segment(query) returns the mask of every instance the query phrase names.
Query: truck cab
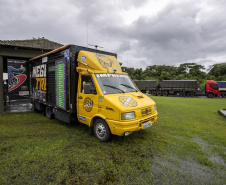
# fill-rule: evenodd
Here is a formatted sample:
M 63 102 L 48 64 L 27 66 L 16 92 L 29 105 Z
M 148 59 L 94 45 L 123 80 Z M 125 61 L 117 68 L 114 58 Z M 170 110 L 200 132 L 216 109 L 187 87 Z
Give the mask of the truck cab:
M 215 81 L 211 80 L 207 80 L 207 81 L 205 85 L 205 92 L 208 98 L 213 98 L 215 96 L 219 97 L 219 89 L 218 85 Z
M 80 122 L 86 124 L 91 128 L 98 139 L 105 142 L 110 139 L 111 135 L 126 136 L 132 134 L 133 132 L 148 128 L 157 121 L 157 111 L 155 102 L 151 99 L 139 91 L 139 90 L 130 78 L 127 73 L 122 72 L 120 65 L 116 58 L 113 56 L 96 53 L 85 51 L 80 51 L 78 57 L 78 66 L 76 69 L 79 75 L 78 81 L 77 100 L 77 117 Z

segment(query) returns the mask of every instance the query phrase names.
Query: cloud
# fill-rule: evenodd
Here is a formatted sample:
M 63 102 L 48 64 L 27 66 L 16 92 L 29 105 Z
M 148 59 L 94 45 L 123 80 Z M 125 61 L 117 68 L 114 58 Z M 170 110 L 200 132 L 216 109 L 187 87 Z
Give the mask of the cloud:
M 85 46 L 89 44 L 101 45 L 106 51 L 115 52 L 119 55 L 119 59 L 125 66 L 139 68 L 144 68 L 150 65 L 177 65 L 189 61 L 196 61 L 200 64 L 215 62 L 217 57 L 222 56 L 222 60 L 226 60 L 225 47 L 226 41 L 225 36 L 226 26 L 224 9 L 226 2 L 223 0 L 216 1 L 212 0 L 191 0 L 182 2 L 178 0 L 160 0 L 158 6 L 158 12 L 155 13 L 146 11 L 150 2 L 146 0 L 139 1 L 135 0 L 128 0 L 122 1 L 118 0 L 110 1 L 94 0 L 81 1 L 67 0 L 63 1 L 49 0 L 43 1 L 35 0 L 31 1 L 21 0 L 0 0 L 0 15 L 1 19 L 0 26 L 0 40 L 29 39 L 33 37 L 43 37 L 64 44 L 73 44 Z M 131 23 L 125 21 L 132 13 L 137 12 Z M 138 13 L 145 7 L 145 12 L 141 14 Z
M 203 60 L 198 60 L 198 62 L 203 65 L 207 62 L 206 58 L 212 58 L 214 63 L 214 55 L 225 55 L 225 43 L 224 34 L 226 27 L 225 20 L 224 22 L 225 16 L 221 17 L 218 17 L 219 12 L 223 13 L 223 8 L 218 4 L 208 5 L 212 8 L 208 16 L 211 21 L 210 25 L 204 18 L 207 13 L 200 4 L 191 1 L 186 3 L 168 4 L 156 17 L 141 17 L 130 26 L 127 30 L 129 30 L 131 40 L 135 40 L 134 45 L 130 49 L 130 53 L 133 55 L 129 58 L 134 58 L 134 63 L 129 66 L 134 66 L 138 67 L 142 65 L 164 65 L 162 64 L 171 65 L 180 65 L 178 64 L 194 60 L 194 61 L 198 58 L 203 58 Z M 127 44 L 123 43 L 119 47 L 125 54 Z M 144 60 L 144 55 L 146 59 Z

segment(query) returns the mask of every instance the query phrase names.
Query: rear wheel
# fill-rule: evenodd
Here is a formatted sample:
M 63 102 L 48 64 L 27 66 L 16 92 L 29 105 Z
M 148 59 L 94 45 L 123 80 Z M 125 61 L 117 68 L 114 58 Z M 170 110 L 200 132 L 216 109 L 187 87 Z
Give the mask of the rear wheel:
M 157 94 L 157 96 L 162 96 L 162 92 L 160 91 L 158 91 Z
M 185 97 L 185 92 L 180 92 L 180 96 L 183 97 Z
M 157 94 L 156 90 L 155 92 L 154 90 L 151 94 L 153 95 L 151 96 L 156 96 Z
M 192 96 L 193 98 L 195 94 L 192 90 L 190 93 L 191 98 Z
M 166 91 L 164 91 L 163 94 L 163 96 L 168 96 L 168 92 Z
M 94 128 L 94 134 L 97 139 L 103 142 L 107 142 L 111 137 L 111 132 L 107 124 L 104 120 L 100 119 L 97 119 L 94 124 L 93 130 Z
M 53 117 L 53 111 L 51 107 L 50 106 L 46 106 L 45 111 L 46 117 L 50 119 L 54 118 Z
M 193 97 L 194 96 L 194 92 L 192 91 L 191 91 L 187 93 L 188 98 L 189 97 Z

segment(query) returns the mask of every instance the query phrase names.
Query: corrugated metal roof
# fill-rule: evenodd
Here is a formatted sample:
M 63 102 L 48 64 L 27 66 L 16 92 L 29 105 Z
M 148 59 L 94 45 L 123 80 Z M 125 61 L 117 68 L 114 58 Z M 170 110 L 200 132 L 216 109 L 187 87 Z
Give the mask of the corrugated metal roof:
M 49 40 L 43 37 L 41 38 L 36 39 L 20 40 L 0 40 L 0 45 L 3 46 L 7 46 L 22 47 L 27 48 L 38 49 L 51 50 L 56 49 L 63 46 L 62 44 L 55 42 Z

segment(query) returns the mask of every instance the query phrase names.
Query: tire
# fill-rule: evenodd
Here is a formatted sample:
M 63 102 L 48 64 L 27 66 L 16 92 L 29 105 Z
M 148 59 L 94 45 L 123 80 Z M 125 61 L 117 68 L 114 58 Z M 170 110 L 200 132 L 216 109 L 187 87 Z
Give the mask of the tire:
M 194 97 L 195 94 L 192 90 L 190 93 L 190 97 Z
M 166 91 L 164 91 L 163 94 L 163 96 L 168 96 L 168 92 Z
M 214 96 L 214 94 L 212 93 L 208 93 L 207 96 L 209 98 L 213 98 Z
M 180 92 L 180 96 L 183 97 L 185 97 L 185 93 L 184 92 Z
M 187 93 L 188 98 L 189 97 L 193 97 L 194 96 L 194 92 L 192 91 L 191 91 Z
M 151 96 L 156 96 L 157 94 L 156 90 L 155 92 L 154 90 L 151 94 L 153 95 Z
M 46 105 L 45 112 L 46 116 L 48 119 L 52 119 L 53 117 L 53 112 L 51 107 L 47 106 Z
M 158 91 L 157 94 L 157 96 L 162 96 L 162 95 L 161 91 Z
M 94 124 L 93 129 L 95 137 L 102 142 L 107 142 L 111 137 L 111 132 L 106 122 L 102 119 L 97 119 Z
M 44 110 L 46 109 L 42 110 L 42 115 L 45 116 L 46 116 L 46 110 Z

